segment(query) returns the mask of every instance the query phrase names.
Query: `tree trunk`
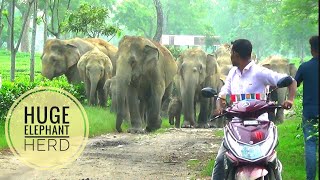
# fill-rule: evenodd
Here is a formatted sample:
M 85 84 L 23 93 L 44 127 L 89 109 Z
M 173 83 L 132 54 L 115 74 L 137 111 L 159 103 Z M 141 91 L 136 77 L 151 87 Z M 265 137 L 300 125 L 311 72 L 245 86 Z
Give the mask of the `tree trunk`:
M 29 14 L 28 16 L 26 14 L 21 15 L 24 17 L 26 17 L 27 16 L 27 20 L 26 25 L 23 32 L 21 44 L 20 49 L 21 52 L 30 52 L 30 50 L 29 43 L 30 45 L 29 36 L 30 22 L 30 18 Z
M 36 23 L 37 19 L 37 9 L 38 4 L 37 0 L 35 0 L 34 4 L 33 15 L 33 21 L 32 38 L 31 51 L 30 68 L 30 81 L 33 82 L 34 80 L 34 73 L 35 57 L 35 47 L 36 35 L 37 21 Z
M 15 16 L 13 15 L 12 15 L 14 10 L 15 9 L 11 7 L 14 6 L 15 2 L 11 1 L 13 2 L 9 3 L 8 10 L 8 24 L 9 24 L 7 28 L 8 37 L 10 37 L 7 40 L 7 50 L 10 51 L 11 49 L 11 43 L 13 40 L 13 36 L 11 40 L 11 33 L 12 35 L 11 31 L 12 29 L 11 25 L 13 21 L 12 18 L 13 17 Z
M 2 13 L 4 9 L 4 2 L 6 1 L 2 0 L 0 10 L 0 48 L 2 46 L 3 42 L 1 38 L 2 32 L 4 26 L 2 22 Z
M 11 59 L 11 71 L 10 76 L 11 82 L 13 82 L 15 78 L 15 58 L 16 52 L 14 46 L 14 11 L 16 0 L 12 0 L 12 4 L 11 2 L 9 6 L 10 7 L 9 14 L 10 12 L 9 20 L 10 18 L 10 23 L 11 25 L 9 29 L 8 27 L 8 31 L 10 28 L 10 43 Z
M 156 8 L 157 14 L 157 29 L 155 34 L 153 38 L 153 40 L 157 41 L 158 43 L 160 40 L 162 35 L 163 25 L 163 15 L 162 6 L 160 0 L 154 0 L 154 4 Z
M 47 40 L 48 30 L 47 32 L 48 26 L 47 27 L 48 18 L 48 14 L 47 16 L 48 12 L 48 9 L 47 11 L 48 7 L 48 0 L 45 0 L 44 11 L 44 35 L 43 33 L 44 37 L 43 40 L 44 38 L 44 45 Z
M 25 15 L 23 22 L 22 29 L 20 33 L 18 41 L 16 45 L 16 47 L 14 47 L 14 9 L 16 1 L 17 0 L 13 0 L 12 3 L 11 12 L 12 10 L 11 21 L 11 31 L 12 33 L 10 34 L 11 44 L 10 48 L 11 54 L 11 81 L 13 82 L 15 78 L 15 60 L 16 54 L 18 50 L 22 39 L 23 31 L 25 28 L 26 24 L 29 14 L 31 7 L 34 1 L 34 0 L 29 1 L 28 3 L 28 7 L 27 12 Z

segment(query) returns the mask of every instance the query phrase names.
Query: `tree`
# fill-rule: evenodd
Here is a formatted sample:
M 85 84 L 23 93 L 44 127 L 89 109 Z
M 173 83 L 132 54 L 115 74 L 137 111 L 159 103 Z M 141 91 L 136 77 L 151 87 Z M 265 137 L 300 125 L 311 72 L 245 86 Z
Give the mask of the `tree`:
M 33 20 L 32 37 L 31 50 L 30 67 L 30 81 L 33 82 L 34 80 L 34 73 L 35 57 L 35 44 L 36 36 L 37 20 L 37 12 L 38 4 L 38 0 L 35 0 L 33 4 Z
M 153 40 L 157 41 L 158 43 L 160 40 L 162 35 L 163 23 L 163 14 L 161 2 L 158 0 L 154 0 L 155 8 L 156 6 L 157 16 L 157 29 L 155 34 L 153 38 Z
M 71 3 L 71 0 L 45 0 L 43 5 L 44 9 L 49 8 L 49 10 L 42 18 L 42 20 L 47 31 L 57 38 L 60 38 L 61 34 L 61 23 L 64 19 L 65 18 L 65 14 L 70 10 L 75 9 L 73 8 L 77 7 L 76 3 Z M 50 20 L 48 23 L 48 19 L 46 19 L 49 15 L 50 16 Z
M 18 9 L 21 14 L 22 17 L 27 17 L 27 20 L 26 25 L 23 31 L 21 43 L 20 47 L 20 51 L 23 52 L 30 52 L 30 43 L 29 39 L 30 19 L 30 14 L 31 13 L 27 14 L 28 6 L 26 6 L 24 2 L 19 2 L 19 0 L 16 4 L 16 8 Z
M 118 27 L 111 25 L 109 25 L 107 21 L 109 18 L 109 12 L 107 8 L 103 7 L 95 7 L 88 4 L 83 4 L 81 5 L 80 5 L 79 9 L 69 13 L 69 14 L 66 19 L 67 20 L 63 22 L 62 26 L 62 30 L 65 32 L 73 32 L 77 34 L 82 34 L 86 36 L 93 37 L 99 37 L 100 35 L 111 36 L 112 39 L 116 34 L 120 33 L 120 29 Z
M 167 0 L 162 0 L 161 2 L 163 13 L 163 33 L 168 34 L 202 35 L 204 35 L 206 30 L 206 26 L 212 26 L 209 15 L 211 11 L 212 5 L 212 0 L 181 0 L 177 1 Z M 156 24 L 155 20 L 157 15 L 155 5 L 149 0 L 127 0 L 118 5 L 116 9 L 114 20 L 123 26 L 128 30 L 136 34 L 146 36 L 144 37 L 152 38 L 155 33 L 156 29 Z
M 155 7 L 151 2 L 150 0 L 128 0 L 123 2 L 116 7 L 116 13 L 115 11 L 114 21 L 118 23 L 123 27 L 129 31 L 133 32 L 137 35 L 139 35 L 144 36 L 148 38 L 152 38 L 155 33 L 156 23 L 154 20 L 156 18 Z
M 43 18 L 43 22 L 47 22 L 48 20 L 48 0 L 46 0 L 44 1 L 45 5 L 44 3 L 44 8 L 43 13 L 44 11 L 42 18 Z M 44 23 L 44 30 L 43 34 L 44 32 L 43 37 L 44 41 L 43 41 L 44 43 L 44 45 L 47 40 L 48 34 L 48 28 L 47 23 Z
M 3 0 L 1 1 L 0 10 L 0 40 L 1 38 L 2 32 L 4 25 L 2 22 L 2 13 L 4 10 L 5 5 L 4 7 L 5 3 L 4 5 L 5 1 Z M 0 48 L 2 44 L 2 43 L 1 41 L 0 44 Z
M 11 13 L 10 30 L 11 34 L 10 35 L 10 42 L 11 60 L 11 81 L 13 82 L 15 78 L 15 63 L 16 53 L 17 53 L 21 42 L 23 31 L 26 25 L 27 19 L 28 18 L 31 7 L 34 2 L 34 0 L 30 0 L 27 2 L 28 6 L 27 12 L 23 22 L 22 29 L 17 43 L 15 47 L 14 44 L 14 29 L 15 25 L 14 20 L 15 8 L 16 0 L 12 0 L 11 5 Z

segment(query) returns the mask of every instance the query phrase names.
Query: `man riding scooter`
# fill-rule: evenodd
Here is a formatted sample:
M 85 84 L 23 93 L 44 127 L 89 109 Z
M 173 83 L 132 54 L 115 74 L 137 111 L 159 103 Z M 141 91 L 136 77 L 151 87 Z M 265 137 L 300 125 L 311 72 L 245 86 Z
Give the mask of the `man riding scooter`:
M 221 89 L 219 95 L 217 103 L 217 110 L 215 111 L 215 115 L 222 114 L 224 107 L 225 109 L 226 103 L 223 98 L 219 98 L 228 95 L 233 95 L 235 96 L 243 94 L 256 94 L 255 98 L 256 97 L 263 98 L 262 96 L 266 94 L 265 90 L 267 86 L 276 86 L 278 81 L 289 75 L 278 73 L 263 67 L 257 65 L 251 60 L 252 46 L 250 41 L 245 39 L 239 39 L 233 42 L 232 41 L 231 60 L 234 67 L 230 70 L 224 85 Z M 222 143 L 218 152 L 215 163 L 212 175 L 212 180 L 221 180 L 225 179 L 224 168 L 224 155 L 227 150 Z M 292 78 L 293 79 L 292 83 L 288 86 L 289 92 L 288 100 L 287 100 L 281 105 L 285 109 L 290 109 L 292 106 L 296 91 L 296 81 Z M 268 120 L 268 115 L 269 114 L 265 113 L 261 115 L 260 114 L 259 119 L 263 119 Z M 276 166 L 275 171 L 277 174 L 278 179 L 281 179 L 281 175 Z

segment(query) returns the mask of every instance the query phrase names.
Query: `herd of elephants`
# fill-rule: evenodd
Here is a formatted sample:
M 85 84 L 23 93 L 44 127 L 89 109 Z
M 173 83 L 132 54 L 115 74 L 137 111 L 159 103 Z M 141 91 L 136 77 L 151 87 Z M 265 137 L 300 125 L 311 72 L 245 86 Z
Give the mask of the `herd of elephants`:
M 74 84 L 84 82 L 87 98 L 90 105 L 105 106 L 109 96 L 112 100 L 110 110 L 116 113 L 116 128 L 118 132 L 122 132 L 121 125 L 124 119 L 132 123 L 128 133 L 140 133 L 154 131 L 161 127 L 161 116 L 168 115 L 170 124 L 176 127 L 196 127 L 205 128 L 209 126 L 207 122 L 216 104 L 207 98 L 202 97 L 200 92 L 203 87 L 211 87 L 218 93 L 228 73 L 232 66 L 231 61 L 231 44 L 221 45 L 213 54 L 208 54 L 199 47 L 192 48 L 184 50 L 176 60 L 166 47 L 152 40 L 136 36 L 124 36 L 117 47 L 100 38 L 77 38 L 65 40 L 51 39 L 46 41 L 41 58 L 42 64 L 42 75 L 49 79 L 63 75 L 67 77 L 68 82 Z M 272 55 L 259 62 L 259 64 L 280 73 L 284 73 L 294 76 L 297 70 L 288 60 L 280 56 Z M 271 99 L 281 104 L 286 98 L 286 87 L 273 92 Z M 279 122 L 283 122 L 283 110 L 279 110 L 276 114 L 269 115 Z M 196 117 L 197 103 L 201 104 L 197 122 Z M 180 125 L 180 115 L 184 116 L 184 124 Z M 216 123 L 216 128 L 223 125 L 220 123 Z M 255 56 L 251 57 L 257 63 Z

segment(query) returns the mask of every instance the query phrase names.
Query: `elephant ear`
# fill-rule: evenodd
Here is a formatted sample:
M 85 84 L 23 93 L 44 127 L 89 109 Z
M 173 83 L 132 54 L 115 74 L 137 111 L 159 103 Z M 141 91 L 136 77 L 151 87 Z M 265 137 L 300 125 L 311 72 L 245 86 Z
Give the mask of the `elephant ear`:
M 294 63 L 290 63 L 289 66 L 289 70 L 290 76 L 295 77 L 297 70 L 297 69 Z
M 262 64 L 262 66 L 266 68 L 271 69 L 271 64 Z
M 66 53 L 67 59 L 67 67 L 69 68 L 78 63 L 79 60 L 81 56 L 79 51 L 76 45 L 70 43 L 66 44 L 66 46 L 67 51 Z
M 81 79 L 85 80 L 86 67 L 85 58 L 84 60 L 85 56 L 85 55 L 83 56 L 82 57 L 77 64 L 77 66 L 79 73 Z
M 217 66 L 215 66 L 216 62 L 216 60 L 215 55 L 211 54 L 209 54 L 207 55 L 206 64 L 206 72 L 207 76 L 210 76 L 217 73 Z
M 150 45 L 145 45 L 144 49 L 143 50 L 143 51 L 145 55 L 145 62 L 143 63 L 148 63 L 154 61 L 158 61 L 159 59 L 159 51 L 156 47 L 148 46 Z
M 111 61 L 109 57 L 106 57 L 105 60 L 104 67 L 104 71 L 105 75 L 107 78 L 111 78 L 112 74 L 113 68 Z

